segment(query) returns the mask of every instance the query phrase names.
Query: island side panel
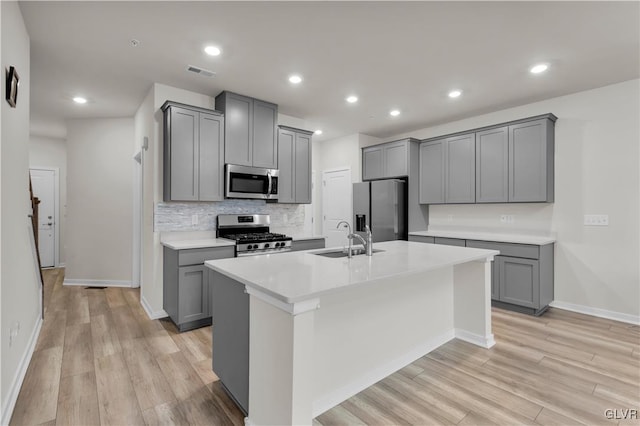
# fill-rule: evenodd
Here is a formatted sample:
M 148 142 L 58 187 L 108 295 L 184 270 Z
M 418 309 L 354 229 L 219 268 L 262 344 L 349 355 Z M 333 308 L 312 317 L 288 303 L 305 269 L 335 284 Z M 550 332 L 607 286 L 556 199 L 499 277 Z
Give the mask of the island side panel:
M 489 259 L 461 264 L 454 266 L 454 322 L 456 338 L 487 348 L 492 347 L 495 343 L 491 325 L 491 273 L 492 263 Z
M 314 391 L 313 416 L 317 416 L 440 346 L 454 337 L 453 302 L 453 267 L 411 275 L 405 275 L 377 281 L 362 287 L 320 297 L 320 308 L 315 312 L 315 341 L 313 377 Z
M 245 423 L 249 425 L 312 425 L 313 362 L 314 356 L 314 322 L 315 310 L 308 311 L 295 315 L 284 311 L 251 295 L 250 300 L 250 348 L 249 371 L 249 412 Z

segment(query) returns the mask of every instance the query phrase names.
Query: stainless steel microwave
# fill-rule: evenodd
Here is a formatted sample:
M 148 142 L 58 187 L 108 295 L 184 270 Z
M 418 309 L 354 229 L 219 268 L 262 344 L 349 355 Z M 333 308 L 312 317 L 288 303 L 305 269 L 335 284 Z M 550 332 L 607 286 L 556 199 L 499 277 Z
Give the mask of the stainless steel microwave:
M 278 177 L 279 171 L 276 169 L 269 169 L 243 166 L 230 164 L 225 164 L 225 198 L 232 198 L 259 199 L 278 199 Z

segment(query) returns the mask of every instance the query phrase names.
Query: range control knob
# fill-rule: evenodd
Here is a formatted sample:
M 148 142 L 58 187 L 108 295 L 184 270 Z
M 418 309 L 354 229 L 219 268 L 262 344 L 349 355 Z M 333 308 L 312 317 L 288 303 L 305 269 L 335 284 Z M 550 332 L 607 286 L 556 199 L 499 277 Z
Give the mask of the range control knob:
M 265 243 L 264 248 L 266 248 L 264 249 L 269 248 L 269 243 Z

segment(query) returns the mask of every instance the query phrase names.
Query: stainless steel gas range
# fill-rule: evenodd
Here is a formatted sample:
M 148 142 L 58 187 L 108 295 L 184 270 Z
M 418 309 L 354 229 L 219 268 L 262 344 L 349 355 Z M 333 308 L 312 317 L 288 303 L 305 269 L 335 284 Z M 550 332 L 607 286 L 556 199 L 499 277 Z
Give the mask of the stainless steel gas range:
M 246 215 L 226 214 L 218 215 L 217 222 L 217 237 L 230 239 L 236 241 L 236 257 L 291 251 L 292 238 L 283 234 L 273 233 L 270 232 L 270 216 L 262 214 Z

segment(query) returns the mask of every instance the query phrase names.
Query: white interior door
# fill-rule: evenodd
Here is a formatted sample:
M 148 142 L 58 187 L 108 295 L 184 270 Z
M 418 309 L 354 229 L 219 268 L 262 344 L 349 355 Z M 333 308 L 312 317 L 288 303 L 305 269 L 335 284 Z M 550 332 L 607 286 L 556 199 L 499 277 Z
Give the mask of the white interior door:
M 340 247 L 346 245 L 347 241 L 346 236 L 348 231 L 344 228 L 336 229 L 337 224 L 342 220 L 344 220 L 351 224 L 352 210 L 352 186 L 350 169 L 344 169 L 340 170 L 323 171 L 322 179 L 323 189 L 322 193 L 323 219 L 323 233 L 326 237 L 326 247 Z
M 47 169 L 31 169 L 30 172 L 34 196 L 40 200 L 38 207 L 38 245 L 42 267 L 55 267 L 56 240 L 56 228 L 57 224 L 56 211 L 57 200 L 56 199 L 56 174 L 55 170 Z

